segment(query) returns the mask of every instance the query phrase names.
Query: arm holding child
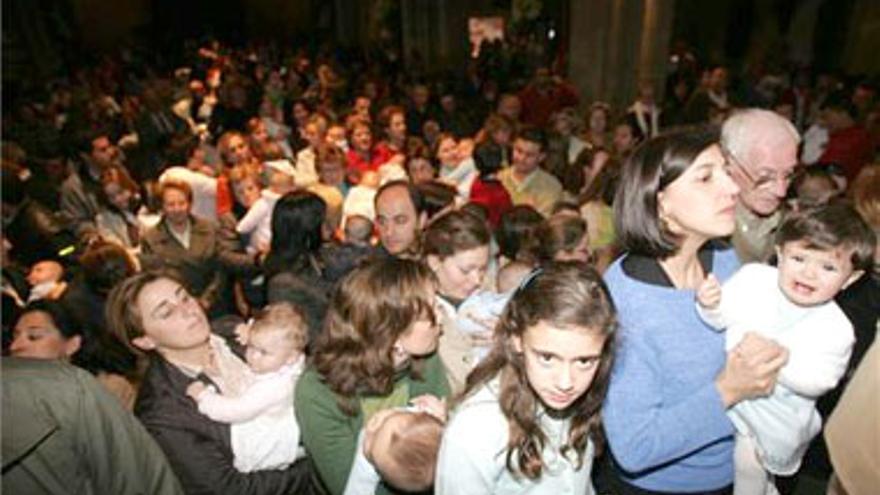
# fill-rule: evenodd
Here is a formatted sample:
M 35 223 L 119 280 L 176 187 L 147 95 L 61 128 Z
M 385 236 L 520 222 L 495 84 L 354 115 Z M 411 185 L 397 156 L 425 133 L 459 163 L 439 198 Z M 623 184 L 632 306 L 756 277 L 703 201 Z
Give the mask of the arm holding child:
M 214 387 L 206 386 L 200 382 L 195 382 L 188 387 L 187 394 L 197 402 L 199 411 L 213 420 L 224 423 L 241 423 L 252 419 L 264 412 L 272 406 L 286 400 L 292 401 L 294 382 L 285 372 L 269 379 L 259 380 L 246 389 L 239 397 L 233 397 L 220 394 Z

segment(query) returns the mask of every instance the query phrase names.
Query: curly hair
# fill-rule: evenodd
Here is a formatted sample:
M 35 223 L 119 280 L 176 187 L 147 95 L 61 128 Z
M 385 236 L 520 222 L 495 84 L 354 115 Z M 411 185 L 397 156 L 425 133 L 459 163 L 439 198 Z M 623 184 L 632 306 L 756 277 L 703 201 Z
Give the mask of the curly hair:
M 409 331 L 417 320 L 426 317 L 435 322 L 434 299 L 435 277 L 428 267 L 416 261 L 390 257 L 373 261 L 354 270 L 342 282 L 333 295 L 326 317 L 324 329 L 316 340 L 313 364 L 329 388 L 339 396 L 338 403 L 340 409 L 351 415 L 355 414 L 355 397 L 360 394 L 386 395 L 391 392 L 396 372 L 393 357 L 393 348 L 398 339 Z M 420 366 L 419 359 L 415 359 L 412 370 L 418 376 Z
M 535 411 L 539 409 L 540 399 L 531 387 L 527 376 L 523 354 L 515 349 L 512 337 L 522 337 L 528 329 L 543 321 L 569 331 L 594 333 L 605 338 L 598 368 L 589 389 L 566 409 L 565 413 L 571 418 L 571 427 L 562 454 L 575 453 L 579 467 L 590 439 L 599 451 L 605 443 L 602 434 L 600 411 L 608 385 L 615 347 L 615 339 L 617 324 L 616 313 L 608 290 L 596 270 L 583 264 L 567 262 L 555 262 L 534 273 L 514 294 L 504 311 L 495 330 L 495 342 L 489 356 L 468 375 L 465 390 L 459 400 L 472 394 L 497 376 L 500 376 L 499 405 L 509 424 L 509 439 L 506 451 L 506 466 L 509 471 L 533 480 L 540 477 L 544 468 L 542 453 L 548 439 L 538 422 Z

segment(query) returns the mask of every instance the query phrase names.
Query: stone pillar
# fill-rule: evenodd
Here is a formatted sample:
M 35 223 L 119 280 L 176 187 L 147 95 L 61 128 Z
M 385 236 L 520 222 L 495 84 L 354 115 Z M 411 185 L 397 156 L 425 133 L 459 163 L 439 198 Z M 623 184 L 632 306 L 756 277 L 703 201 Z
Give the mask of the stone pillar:
M 850 21 L 850 27 L 847 31 L 845 51 L 843 53 L 843 59 L 842 68 L 850 73 L 875 74 L 880 72 L 880 59 L 875 51 L 880 44 L 880 4 L 875 0 L 856 0 L 851 12 Z
M 675 0 L 572 0 L 570 9 L 569 62 L 569 77 L 580 91 L 582 102 L 586 105 L 598 100 L 610 102 L 616 110 L 621 110 L 634 99 L 640 78 L 654 82 L 656 94 L 662 95 L 666 71 L 666 59 L 669 47 Z

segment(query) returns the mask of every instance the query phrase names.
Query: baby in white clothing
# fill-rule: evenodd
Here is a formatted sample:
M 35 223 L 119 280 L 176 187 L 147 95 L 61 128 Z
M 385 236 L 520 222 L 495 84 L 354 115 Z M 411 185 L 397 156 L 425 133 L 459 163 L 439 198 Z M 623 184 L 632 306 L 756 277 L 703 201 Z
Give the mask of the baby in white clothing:
M 268 187 L 261 192 L 261 196 L 248 210 L 242 219 L 238 222 L 236 229 L 239 234 L 250 236 L 247 248 L 248 253 L 267 252 L 271 244 L 272 226 L 272 214 L 277 200 L 285 194 L 293 190 L 296 186 L 294 169 L 288 160 L 276 160 L 265 163 Z
M 851 207 L 841 204 L 832 204 L 790 215 L 779 228 L 776 238 L 777 268 L 759 264 L 746 264 L 721 287 L 711 274 L 697 291 L 697 310 L 706 323 L 717 329 L 726 329 L 726 348 L 732 350 L 748 331 L 757 331 L 785 346 L 789 353 L 788 363 L 779 371 L 777 385 L 770 396 L 741 402 L 727 412 L 737 430 L 735 453 L 735 495 L 776 493 L 772 475 L 792 475 L 798 468 L 809 443 L 821 429 L 821 419 L 815 407 L 816 399 L 835 386 L 847 368 L 854 339 L 853 326 L 834 301 L 835 296 L 871 268 L 876 240 L 872 231 Z
M 199 411 L 215 421 L 231 424 L 231 439 L 235 468 L 241 472 L 285 468 L 300 457 L 299 441 L 300 435 L 293 408 L 293 393 L 296 382 L 303 371 L 307 333 L 307 327 L 303 316 L 289 303 L 276 303 L 266 307 L 254 322 L 236 329 L 240 339 L 247 343 L 246 360 L 254 376 L 251 384 L 241 395 L 234 397 L 219 394 L 214 387 L 197 381 L 188 386 L 187 394 L 197 402 Z
M 409 492 L 424 492 L 434 484 L 434 473 L 446 416 L 446 402 L 430 395 L 424 395 L 412 399 L 410 407 L 386 409 L 373 414 L 359 434 L 356 454 L 343 495 L 373 494 L 382 480 L 395 488 Z

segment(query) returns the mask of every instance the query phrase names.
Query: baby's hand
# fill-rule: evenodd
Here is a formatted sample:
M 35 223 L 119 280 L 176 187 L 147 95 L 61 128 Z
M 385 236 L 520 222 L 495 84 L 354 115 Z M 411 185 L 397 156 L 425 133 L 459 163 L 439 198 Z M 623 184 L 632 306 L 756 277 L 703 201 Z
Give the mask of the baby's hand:
M 186 390 L 186 394 L 194 400 L 198 400 L 198 398 L 201 394 L 207 387 L 203 382 L 199 381 L 195 381 L 189 385 Z
M 711 310 L 717 308 L 721 301 L 721 285 L 715 276 L 710 273 L 703 282 L 702 282 L 697 291 L 697 300 L 700 305 Z
M 249 339 L 250 327 L 251 327 L 250 322 L 238 324 L 234 329 L 234 332 L 236 340 L 239 344 L 243 345 L 247 345 Z
M 420 410 L 433 416 L 445 423 L 447 418 L 447 414 L 446 399 L 440 399 L 433 395 L 427 394 L 423 394 L 410 400 L 410 403 L 415 406 Z

